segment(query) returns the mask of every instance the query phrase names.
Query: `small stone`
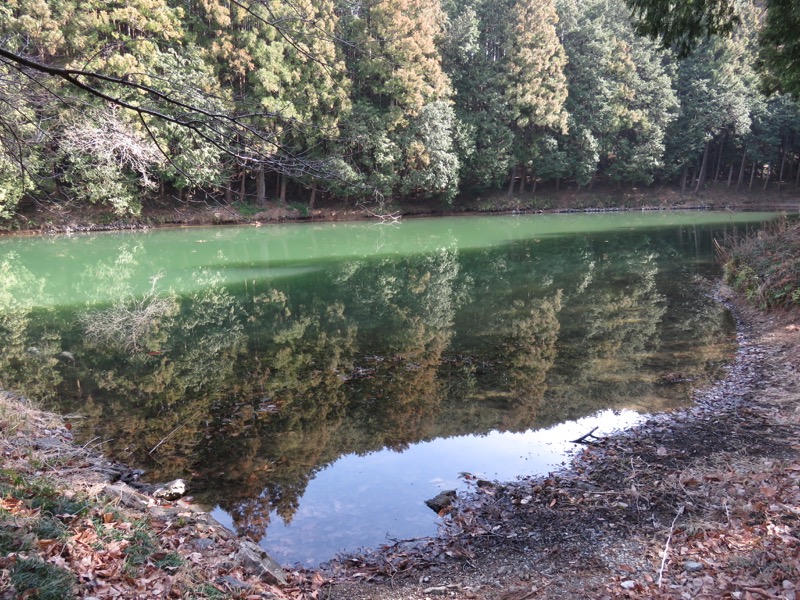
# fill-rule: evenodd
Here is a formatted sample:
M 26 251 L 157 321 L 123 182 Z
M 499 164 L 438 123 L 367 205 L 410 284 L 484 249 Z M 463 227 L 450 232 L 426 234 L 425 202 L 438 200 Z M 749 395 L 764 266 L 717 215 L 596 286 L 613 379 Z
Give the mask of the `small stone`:
M 697 572 L 703 570 L 704 566 L 703 564 L 695 561 L 686 561 L 684 564 L 684 570 L 690 573 Z
M 198 550 L 206 550 L 211 547 L 214 543 L 214 541 L 208 538 L 198 538 L 193 541 L 192 544 L 193 547 Z
M 185 482 L 181 479 L 177 479 L 165 484 L 157 489 L 153 493 L 153 497 L 169 500 L 177 500 L 185 494 L 186 490 Z
M 438 595 L 443 595 L 447 594 L 448 588 L 445 586 L 437 586 L 435 587 L 430 587 L 423 590 L 423 594 Z
M 621 582 L 620 585 L 623 589 L 628 590 L 633 590 L 636 586 L 636 585 L 635 581 L 631 580 L 628 580 Z
M 425 501 L 426 505 L 438 514 L 443 510 L 450 507 L 456 498 L 457 495 L 455 490 L 448 490 L 440 493 L 435 497 Z
M 286 574 L 280 565 L 273 559 L 258 545 L 248 540 L 240 542 L 239 549 L 236 554 L 234 560 L 244 568 L 260 576 L 268 575 L 271 580 L 285 586 L 287 581 Z
M 117 484 L 106 486 L 103 491 L 105 495 L 113 500 L 117 500 L 122 504 L 130 508 L 137 509 L 145 509 L 152 504 L 153 500 L 139 493 L 128 485 L 123 483 L 117 483 Z

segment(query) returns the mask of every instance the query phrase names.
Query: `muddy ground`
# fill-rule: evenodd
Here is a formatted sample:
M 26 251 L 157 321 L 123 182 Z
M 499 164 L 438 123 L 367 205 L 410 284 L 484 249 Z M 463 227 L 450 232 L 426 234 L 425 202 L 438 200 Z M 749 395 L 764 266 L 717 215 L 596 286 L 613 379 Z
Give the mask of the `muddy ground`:
M 542 478 L 505 482 L 473 481 L 473 493 L 459 497 L 446 516 L 440 538 L 397 542 L 371 554 L 337 559 L 319 571 L 287 571 L 284 583 L 252 549 L 188 503 L 114 492 L 126 469 L 72 442 L 68 420 L 38 411 L 7 392 L 0 400 L 0 445 L 4 471 L 52 479 L 67 497 L 92 497 L 93 505 L 78 516 L 63 518 L 65 531 L 57 541 L 44 540 L 0 558 L 0 598 L 16 598 L 9 576 L 16 563 L 33 553 L 74 573 L 79 598 L 140 598 L 199 597 L 412 600 L 443 598 L 522 600 L 534 598 L 794 598 L 800 579 L 800 437 L 800 313 L 761 313 L 739 304 L 728 294 L 724 299 L 732 305 L 739 320 L 739 352 L 725 379 L 710 389 L 698 391 L 694 407 L 654 417 L 630 431 L 602 439 L 587 438 L 585 448 L 569 470 Z M 8 494 L 1 494 L 0 526 L 26 535 L 36 530 L 37 508 Z M 160 546 L 133 568 L 125 561 L 131 543 L 131 523 L 146 523 Z M 163 558 L 174 554 L 182 559 L 166 567 Z

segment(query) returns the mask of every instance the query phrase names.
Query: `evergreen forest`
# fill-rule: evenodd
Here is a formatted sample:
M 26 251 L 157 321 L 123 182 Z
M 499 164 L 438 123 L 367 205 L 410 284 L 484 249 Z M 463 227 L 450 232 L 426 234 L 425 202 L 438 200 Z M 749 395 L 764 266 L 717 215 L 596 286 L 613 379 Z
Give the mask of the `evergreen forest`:
M 311 207 L 323 197 L 341 201 L 450 202 L 482 194 L 535 194 L 538 187 L 645 186 L 659 181 L 692 192 L 714 181 L 738 189 L 771 189 L 800 184 L 800 109 L 793 97 L 774 91 L 760 70 L 763 23 L 780 16 L 751 1 L 736 3 L 737 24 L 727 36 L 703 38 L 688 56 L 638 34 L 625 0 L 285 0 L 248 3 L 232 0 L 6 0 L 0 8 L 0 217 L 9 218 L 26 205 L 67 203 L 107 205 L 120 214 L 136 214 L 149 202 L 298 202 Z

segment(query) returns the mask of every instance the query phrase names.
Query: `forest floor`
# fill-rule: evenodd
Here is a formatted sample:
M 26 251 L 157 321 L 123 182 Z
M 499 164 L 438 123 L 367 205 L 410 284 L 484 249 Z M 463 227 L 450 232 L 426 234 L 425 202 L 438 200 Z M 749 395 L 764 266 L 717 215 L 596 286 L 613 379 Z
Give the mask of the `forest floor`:
M 66 598 L 71 589 L 80 598 L 325 598 L 333 600 L 418 600 L 439 598 L 513 600 L 540 598 L 795 598 L 800 581 L 800 319 L 799 311 L 762 313 L 741 304 L 727 293 L 739 321 L 739 351 L 724 380 L 698 393 L 693 407 L 652 417 L 632 430 L 599 439 L 587 436 L 585 448 L 568 470 L 542 478 L 503 482 L 474 481 L 472 492 L 459 497 L 444 518 L 441 534 L 435 538 L 396 542 L 369 554 L 338 558 L 317 571 L 276 569 L 254 544 L 237 538 L 188 501 L 155 499 L 118 480 L 127 470 L 73 441 L 69 418 L 41 412 L 13 393 L 0 394 L 0 598 Z

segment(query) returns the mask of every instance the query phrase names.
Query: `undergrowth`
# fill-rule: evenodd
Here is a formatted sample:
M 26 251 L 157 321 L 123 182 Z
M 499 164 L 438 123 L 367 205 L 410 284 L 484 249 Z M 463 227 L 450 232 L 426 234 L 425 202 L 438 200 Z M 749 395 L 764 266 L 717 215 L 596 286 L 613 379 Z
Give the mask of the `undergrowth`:
M 753 235 L 743 238 L 730 238 L 716 244 L 718 255 L 723 265 L 725 282 L 744 295 L 748 301 L 762 309 L 777 307 L 785 307 L 800 306 L 800 223 L 782 219 Z
M 73 538 L 85 536 L 86 527 L 90 525 L 94 532 L 92 547 L 98 552 L 122 551 L 124 576 L 135 579 L 148 565 L 172 573 L 185 563 L 178 553 L 164 551 L 146 519 L 128 520 L 115 508 L 78 495 L 64 494 L 48 479 L 3 469 L 0 473 L 0 588 L 10 584 L 19 597 L 46 600 L 75 598 L 77 578 L 73 572 L 49 561 L 47 549 L 55 545 L 60 548 L 70 548 Z

